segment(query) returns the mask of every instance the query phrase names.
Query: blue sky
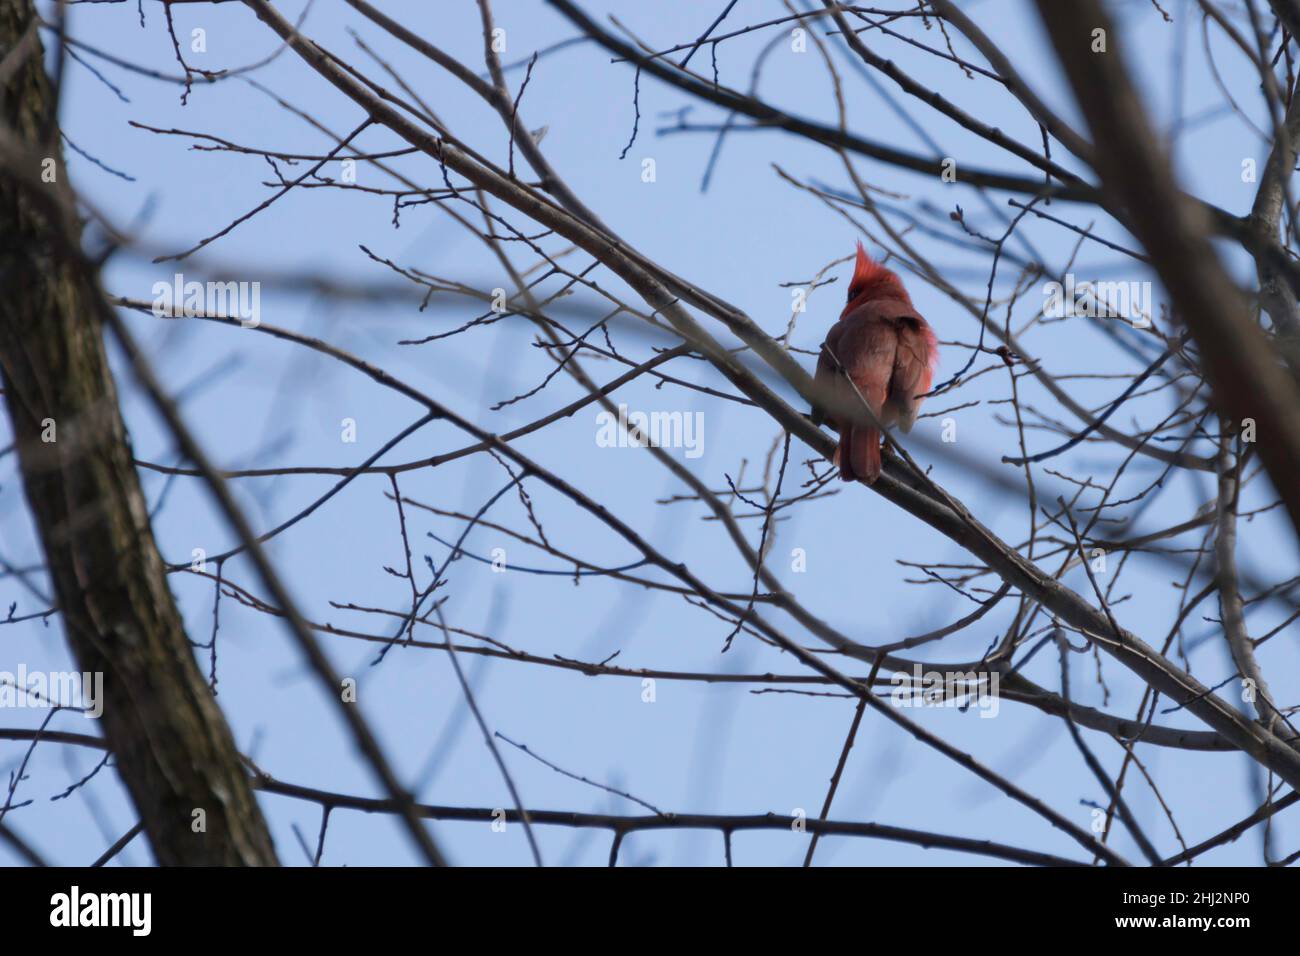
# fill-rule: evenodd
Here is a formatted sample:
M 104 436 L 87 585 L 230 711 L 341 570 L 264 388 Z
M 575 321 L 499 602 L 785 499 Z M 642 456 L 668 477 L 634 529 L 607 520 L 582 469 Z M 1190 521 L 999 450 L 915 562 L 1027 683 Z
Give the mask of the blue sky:
M 519 109 L 531 128 L 548 126 L 542 149 L 580 197 L 639 251 L 741 307 L 773 335 L 790 321 L 791 290 L 863 241 L 877 254 L 881 246 L 774 171 L 845 189 L 843 164 L 826 150 L 773 131 L 738 132 L 725 140 L 707 193 L 699 186 L 714 141 L 709 133 L 655 135 L 686 106 L 691 122 L 719 123 L 722 112 L 643 76 L 639 136 L 620 162 L 633 127 L 633 70 L 588 43 L 540 59 Z M 262 283 L 262 321 L 320 337 L 388 369 L 496 433 L 535 420 L 579 395 L 564 375 L 535 396 L 493 412 L 488 406 L 537 386 L 550 367 L 517 317 L 425 346 L 396 344 L 461 325 L 482 307 L 446 296 L 421 313 L 416 295 L 335 302 L 282 281 L 306 273 L 395 288 L 399 280 L 361 251 L 487 290 L 509 282 L 483 244 L 432 206 L 405 208 L 396 229 L 389 200 L 316 188 L 293 192 L 183 266 Z M 488 725 L 569 771 L 626 791 L 666 811 L 739 813 L 819 809 L 854 709 L 850 700 L 661 680 L 648 704 L 639 682 L 466 656 L 463 661 Z M 242 79 L 196 85 L 184 107 L 178 89 L 91 59 L 129 103 L 76 63 L 68 63 L 63 119 L 67 136 L 131 183 L 70 155 L 74 185 L 119 224 L 134 224 L 141 249 L 116 255 L 104 279 L 111 292 L 142 299 L 177 270 L 148 260 L 188 247 L 267 198 L 268 165 L 259 157 L 189 150 L 191 138 L 155 135 L 127 123 L 205 133 L 245 145 L 319 155 L 335 144 Z M 225 468 L 357 464 L 418 417 L 421 409 L 337 364 L 255 332 L 133 314 L 130 321 L 208 452 Z M 796 673 L 796 662 L 743 636 L 722 655 L 729 625 L 678 597 L 604 579 L 529 575 L 457 561 L 445 589 L 447 622 L 538 654 L 686 671 Z M 808 607 L 862 643 L 887 643 L 968 614 L 970 602 L 897 562 L 961 563 L 961 550 L 882 498 L 853 485 L 799 507 L 778 526 L 771 567 Z M 242 750 L 278 779 L 353 794 L 378 794 L 331 706 L 276 621 L 222 598 L 218 697 Z M 322 636 L 337 669 L 360 680 L 360 706 L 422 802 L 508 807 L 506 788 L 471 718 L 445 652 L 397 648 L 377 667 L 374 644 Z M 1163 131 L 1183 116 L 1175 157 L 1187 188 L 1233 212 L 1247 212 L 1255 186 L 1241 181 L 1241 160 L 1267 156 L 1267 145 L 1221 104 L 1190 4 L 1168 1 L 1172 25 L 1144 2 L 1111 5 L 1124 29 L 1116 40 Z M 875 715 L 866 715 L 831 816 L 954 833 L 1078 856 L 1069 838 Z M 391 634 L 394 618 L 345 610 L 330 603 L 403 609 L 408 586 L 383 570 L 404 560 L 387 478 L 365 475 L 268 548 L 308 618 L 368 632 Z M 642 450 L 598 448 L 594 408 L 518 442 L 718 587 L 745 592 L 751 581 L 726 536 L 697 503 L 654 504 L 687 490 Z M 1005 700 L 993 721 L 949 709 L 911 710 L 911 716 L 1086 827 L 1102 793 L 1056 718 Z M 957 458 L 938 447 L 939 418 L 917 423 L 918 457 L 991 528 L 1014 543 L 1027 531 L 1025 499 L 979 476 L 1016 450 L 1005 372 L 992 372 L 933 402 L 956 406 Z M 99 755 L 39 746 L 18 795 L 36 802 L 6 819 L 57 863 L 86 864 L 135 822 L 116 779 L 102 772 L 74 799 L 50 802 Z M 378 77 L 347 31 L 353 28 L 474 148 L 502 164 L 508 147 L 497 116 L 452 79 L 338 4 L 318 2 L 303 27 L 315 39 Z M 760 470 L 779 429 L 759 411 L 639 379 L 615 395 L 633 409 L 704 413 L 704 455 L 682 461 L 714 489 Z M 1144 747 L 1138 752 L 1190 844 L 1217 832 L 1255 808 L 1246 760 Z M 199 480 L 143 473 L 164 557 L 177 562 L 233 544 Z M 872 47 L 1020 142 L 1038 143 L 1037 125 L 993 86 L 902 43 L 875 36 Z M 170 75 L 177 70 L 159 5 L 147 2 L 143 29 L 133 4 L 74 6 L 70 35 Z M 1030 6 L 1005 0 L 963 4 L 1056 110 L 1077 117 Z M 272 54 L 275 38 L 240 4 L 176 7 L 177 32 L 207 31 L 203 69 L 230 69 Z M 1087 319 L 1036 327 L 1023 340 L 1054 374 L 1140 372 L 1140 367 Z M 793 113 L 835 122 L 830 82 L 817 52 L 793 53 L 783 41 L 767 60 L 757 93 Z M 445 510 L 472 513 L 508 479 L 498 464 L 481 455 L 402 476 L 402 494 Z M 928 202 L 941 229 L 957 204 L 982 233 L 1002 230 L 975 191 L 856 158 L 858 174 L 911 209 Z M 324 865 L 413 863 L 409 842 L 391 818 L 339 811 L 331 818 Z M 637 813 L 637 805 L 563 776 L 498 740 L 527 807 Z M 625 565 L 639 556 L 591 518 L 532 482 L 533 506 L 553 543 L 597 565 Z M 1150 643 L 1162 641 L 1177 600 L 1167 563 L 1145 556 L 1124 573 L 1118 619 Z M 359 111 L 288 52 L 254 75 L 268 89 L 343 134 L 360 121 Z M 695 38 L 722 4 L 588 4 L 659 49 Z M 472 2 L 378 4 L 478 70 L 483 42 Z M 854 131 L 928 156 L 930 147 L 836 50 Z M 271 528 L 327 490 L 334 477 L 239 478 L 233 485 L 255 528 Z M 432 830 L 456 863 L 528 864 L 522 828 L 439 822 Z M 872 77 L 944 152 L 962 163 L 1032 174 L 1029 168 Z M 819 864 L 967 865 L 979 858 L 881 841 L 828 837 L 817 850 Z M 542 2 L 510 0 L 494 5 L 513 62 L 575 33 Z M 629 836 L 623 863 L 721 865 L 717 832 L 672 831 Z M 1294 543 L 1275 512 L 1243 526 L 1240 563 L 1266 581 L 1294 574 Z M 9 458 L 0 481 L 0 540 L 6 561 L 24 566 L 40 560 Z M 6 626 L 4 661 L 50 671 L 70 667 L 58 627 Z M 293 827 L 314 842 L 320 809 L 285 797 L 261 796 L 283 862 L 303 864 Z M 174 445 L 123 373 L 119 378 L 137 457 L 174 464 Z M 916 653 L 923 660 L 973 660 L 1010 624 L 1010 600 L 966 632 Z M 969 295 L 982 302 L 988 258 L 916 235 L 917 246 Z M 903 268 L 915 303 L 945 341 L 975 339 L 975 320 Z M 428 583 L 425 555 L 440 564 L 461 523 L 412 507 L 407 514 L 420 584 Z M 609 834 L 537 828 L 546 863 L 604 864 Z M 1134 528 L 1149 531 L 1186 518 L 1213 494 L 1210 482 L 1181 475 Z M 1217 628 L 1197 611 L 1186 628 L 1194 674 L 1214 685 L 1233 671 Z M 840 308 L 848 269 L 836 266 L 837 284 L 813 292 L 791 341 L 815 350 Z M 807 837 L 778 831 L 737 835 L 736 864 L 799 863 Z M 170 578 L 193 639 L 206 640 L 212 621 L 212 582 L 177 573 Z M 768 30 L 718 47 L 721 82 L 748 90 L 751 64 L 774 33 Z M 1260 98 L 1242 59 L 1215 35 L 1216 64 L 1247 114 L 1264 127 Z M 1133 261 L 1086 244 L 1071 270 L 1081 277 L 1155 280 Z M 1132 778 L 1124 794 L 1161 851 L 1179 847 L 1149 787 Z M 467 440 L 442 423 L 427 425 L 383 459 L 401 462 L 457 448 Z M 1294 634 L 1272 640 L 1262 658 L 1280 700 L 1294 698 Z M 480 555 L 502 546 L 513 564 L 564 569 L 555 559 L 478 527 L 465 546 Z M 1077 237 L 1048 223 L 1026 221 L 1021 231 L 1056 268 L 1068 261 Z M 1110 474 L 1115 447 L 1082 445 L 1052 465 L 1073 475 Z M 1142 686 L 1108 660 L 1106 711 L 1132 717 Z M 639 356 L 671 341 L 619 321 L 611 333 L 622 351 Z M 1056 203 L 1051 211 L 1121 242 L 1125 234 L 1097 210 Z M 1103 707 L 1091 657 L 1074 656 L 1074 698 Z M 1259 862 L 1257 832 L 1203 858 L 1219 865 Z M 1169 412 L 1164 398 L 1127 405 L 1115 423 L 1130 431 Z M 1079 400 L 1098 406 L 1123 389 L 1124 379 L 1070 381 Z M 784 15 L 780 3 L 743 0 L 726 23 L 740 26 Z M 521 502 L 507 494 L 488 517 L 531 535 Z M 0 579 L 0 598 L 27 613 L 43 609 L 12 579 Z M 1119 490 L 1133 492 L 1157 477 L 1152 461 L 1135 460 Z M 1050 648 L 1025 671 L 1044 687 L 1060 686 Z M 1023 380 L 1022 401 L 1069 421 L 1039 385 Z M 407 175 L 440 186 L 437 166 L 422 156 L 400 162 Z M 1123 753 L 1101 735 L 1084 732 L 1112 774 Z M 689 381 L 726 386 L 697 362 L 667 367 Z M 358 141 L 370 151 L 399 146 L 392 134 L 370 129 Z M 226 565 L 229 579 L 262 593 L 247 562 Z M 790 481 L 805 481 L 807 449 L 791 448 Z M 1252 633 L 1281 621 L 1276 605 L 1251 614 Z M 9 727 L 40 723 L 41 711 L 0 712 Z M 1041 297 L 1033 290 L 1018 305 L 1013 324 L 1024 325 Z M 25 746 L 0 745 L 0 769 L 13 769 Z M 148 863 L 148 847 L 137 839 L 118 861 Z M 968 353 L 950 346 L 939 375 L 955 372 Z M 943 39 L 912 22 L 898 29 L 929 44 Z M 83 718 L 60 713 L 54 727 L 84 732 Z M 623 368 L 584 359 L 600 382 Z M 357 443 L 340 442 L 340 421 L 356 420 Z M 1039 471 L 1041 497 L 1068 486 Z M 1172 712 L 1158 722 L 1201 729 L 1190 716 Z M 1296 831 L 1283 814 L 1275 826 L 1281 847 Z M 1119 831 L 1111 845 L 1136 859 L 1133 842 Z M 790 570 L 795 548 L 807 553 L 807 572 Z M 360 184 L 392 185 L 363 165 Z M 1030 431 L 1031 452 L 1058 439 Z M 1169 66 L 1183 50 L 1181 93 Z M 656 181 L 641 181 L 644 159 L 655 160 Z M 1063 580 L 1088 593 L 1078 567 Z M 594 321 L 575 309 L 572 328 Z

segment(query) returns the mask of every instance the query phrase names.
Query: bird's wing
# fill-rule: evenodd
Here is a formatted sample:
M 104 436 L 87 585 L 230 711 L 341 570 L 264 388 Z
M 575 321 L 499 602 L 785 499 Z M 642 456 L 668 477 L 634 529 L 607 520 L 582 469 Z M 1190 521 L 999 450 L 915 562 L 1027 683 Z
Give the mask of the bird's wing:
M 935 353 L 934 337 L 923 319 L 918 316 L 909 316 L 898 319 L 898 341 L 889 388 L 888 400 L 903 431 L 910 433 L 925 393 L 929 391 L 932 382 Z
M 830 329 L 819 353 L 814 380 L 817 402 L 812 409 L 812 416 L 814 423 L 820 426 L 828 417 L 823 410 L 825 406 L 830 405 L 842 380 L 837 364 L 829 352 L 834 351 L 838 356 L 838 342 L 843 329 L 841 324 L 837 324 Z M 834 428 L 833 416 L 829 416 Z
M 846 328 L 841 337 L 837 353 L 856 390 L 866 399 L 874 414 L 880 416 L 886 399 L 897 347 L 897 334 L 895 328 L 870 308 L 863 308 L 841 322 Z

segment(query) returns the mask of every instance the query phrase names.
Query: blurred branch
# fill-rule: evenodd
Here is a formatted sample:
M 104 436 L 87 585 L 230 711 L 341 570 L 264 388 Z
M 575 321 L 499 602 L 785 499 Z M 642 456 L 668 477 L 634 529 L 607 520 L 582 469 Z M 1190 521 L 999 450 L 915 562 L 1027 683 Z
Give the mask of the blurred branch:
M 1280 368 L 1277 355 L 1258 326 L 1250 321 L 1244 302 L 1224 270 L 1208 239 L 1210 225 L 1203 212 L 1177 190 L 1172 170 L 1157 141 L 1122 60 L 1123 38 L 1097 0 L 1080 0 L 1067 4 L 1038 0 L 1038 8 L 1096 142 L 1106 144 L 1097 153 L 1097 170 L 1112 201 L 1127 211 L 1130 228 L 1139 239 L 1173 299 L 1174 308 L 1199 345 L 1202 363 L 1221 411 L 1235 422 L 1256 421 L 1260 438 L 1256 447 L 1287 507 L 1295 533 L 1300 534 L 1300 386 Z M 1090 53 L 1094 30 L 1104 30 L 1111 53 Z

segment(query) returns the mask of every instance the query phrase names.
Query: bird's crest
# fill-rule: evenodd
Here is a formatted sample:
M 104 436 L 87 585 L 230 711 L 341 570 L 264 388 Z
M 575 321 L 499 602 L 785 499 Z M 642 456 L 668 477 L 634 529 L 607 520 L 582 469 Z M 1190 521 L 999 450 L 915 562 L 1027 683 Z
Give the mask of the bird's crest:
M 852 303 L 865 293 L 870 293 L 873 298 L 888 295 L 906 297 L 906 293 L 897 275 L 891 270 L 871 258 L 859 240 L 857 248 L 854 272 L 848 288 L 847 302 Z

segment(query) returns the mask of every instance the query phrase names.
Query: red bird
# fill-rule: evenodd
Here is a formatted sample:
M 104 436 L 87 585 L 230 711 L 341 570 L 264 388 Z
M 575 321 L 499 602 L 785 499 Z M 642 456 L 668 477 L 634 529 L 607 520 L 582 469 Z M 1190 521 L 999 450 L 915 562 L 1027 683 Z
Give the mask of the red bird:
M 815 381 L 829 408 L 853 407 L 859 392 L 883 427 L 899 424 L 905 433 L 911 430 L 924 395 L 929 391 L 938 357 L 937 340 L 929 324 L 918 314 L 897 274 L 870 258 L 859 241 L 854 274 L 848 289 L 847 303 L 837 323 L 829 330 L 818 360 Z M 834 460 L 839 467 L 841 480 L 876 481 L 881 471 L 881 435 L 876 428 L 861 424 L 843 428 L 830 416 L 829 423 L 841 435 Z M 814 409 L 814 419 L 820 423 L 820 413 Z

